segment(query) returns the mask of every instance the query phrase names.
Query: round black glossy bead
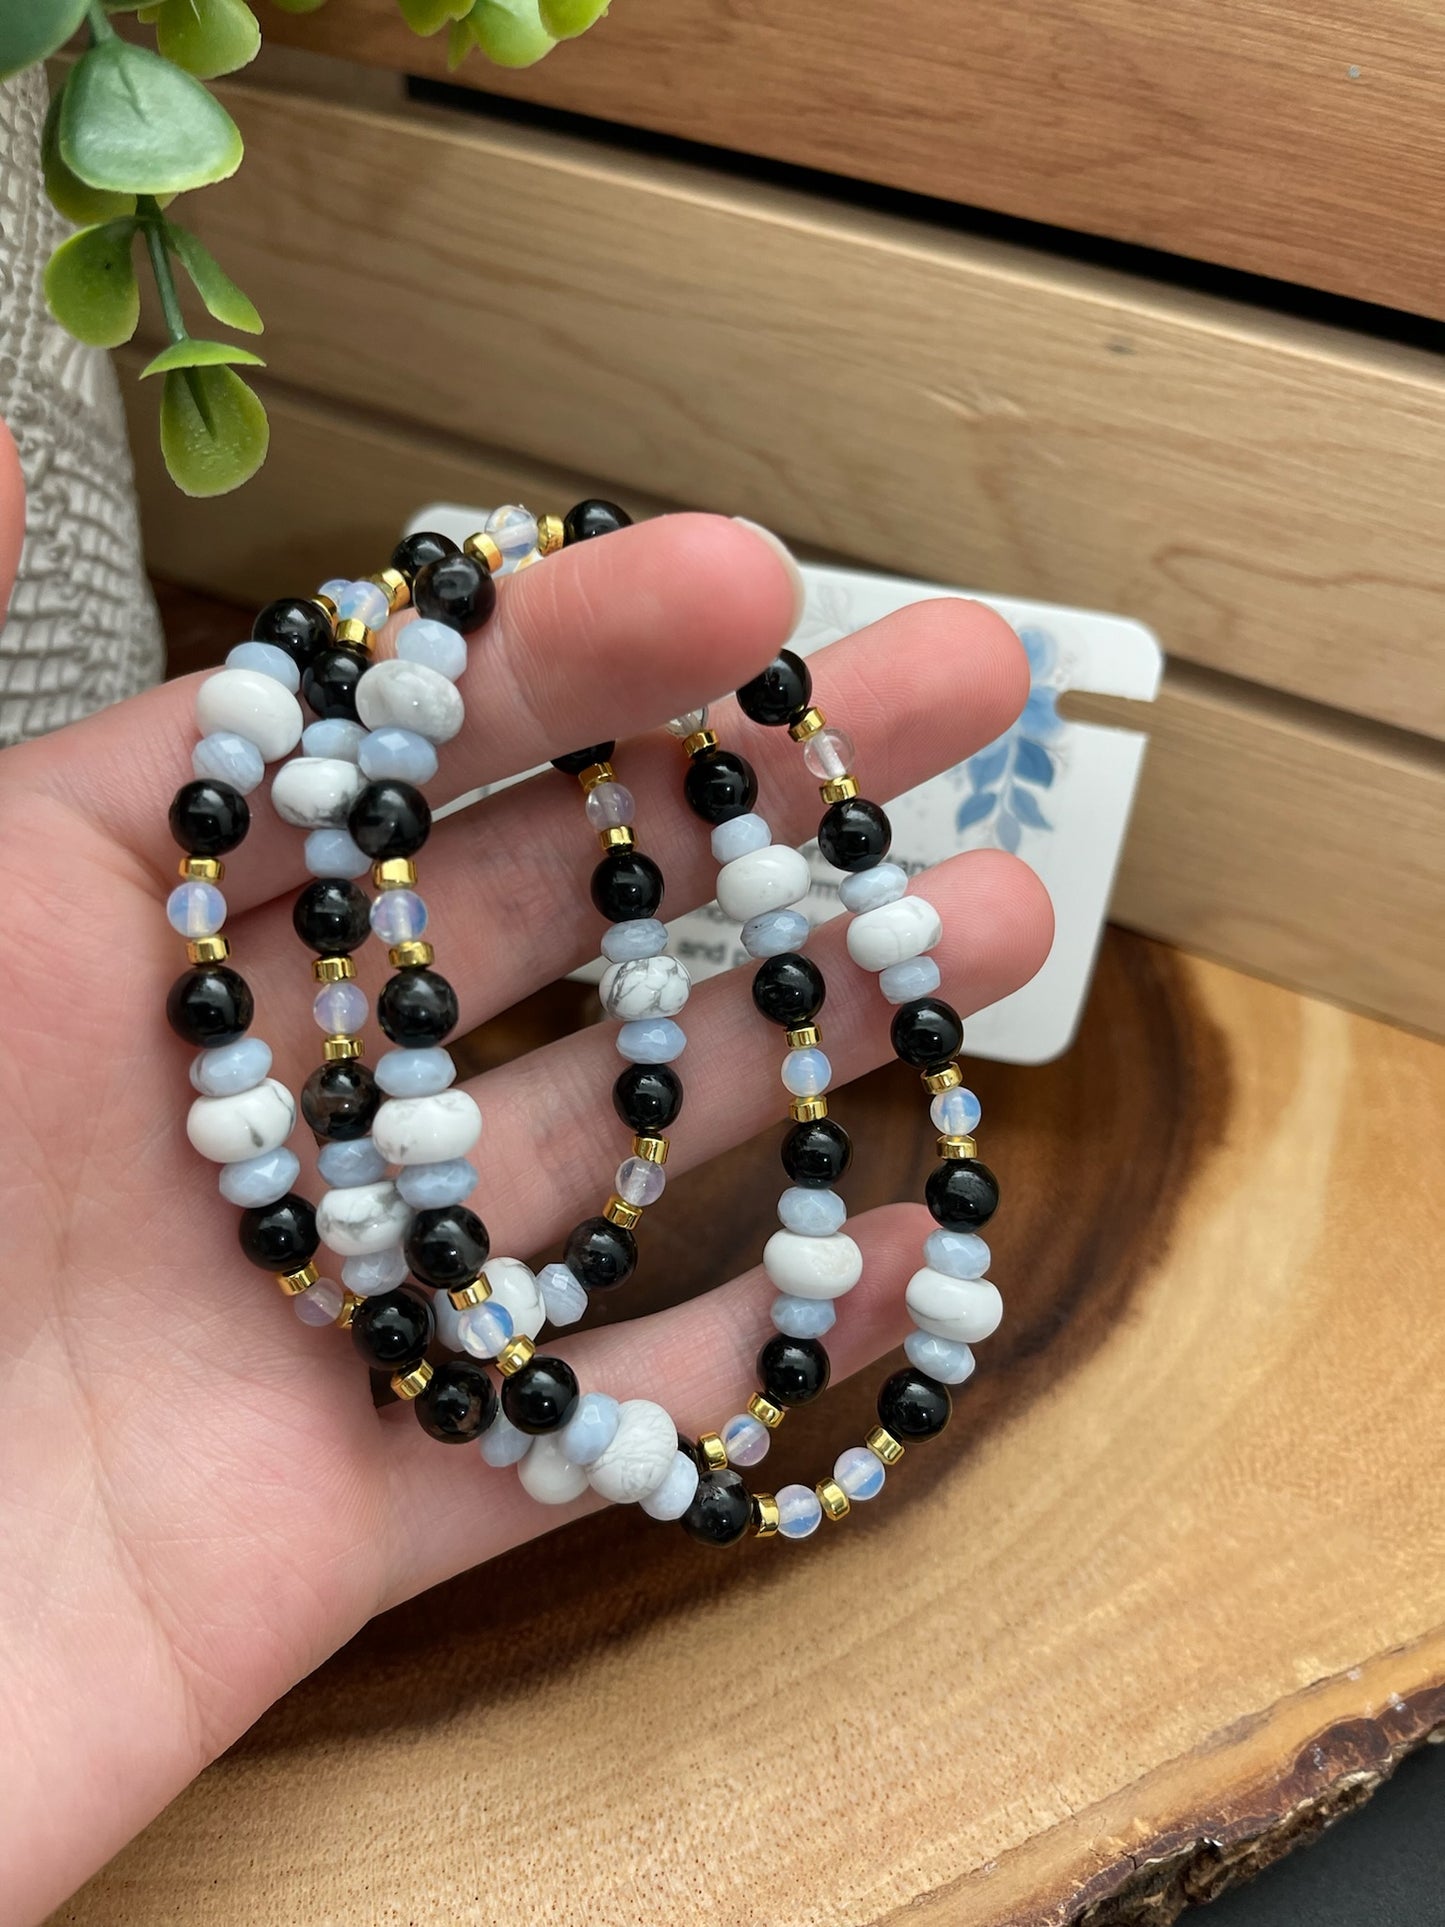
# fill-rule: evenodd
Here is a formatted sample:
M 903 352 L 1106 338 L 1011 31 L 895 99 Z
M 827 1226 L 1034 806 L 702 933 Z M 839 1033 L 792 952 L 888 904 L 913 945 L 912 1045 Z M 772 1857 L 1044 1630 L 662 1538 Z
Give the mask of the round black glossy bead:
M 852 873 L 863 872 L 881 863 L 891 847 L 891 825 L 885 812 L 879 805 L 861 797 L 840 800 L 829 807 L 819 825 L 818 840 L 821 853 L 833 867 Z
M 952 1403 L 948 1387 L 911 1367 L 896 1372 L 885 1381 L 878 1394 L 877 1409 L 880 1422 L 899 1442 L 914 1443 L 934 1437 L 944 1429 L 951 1415 Z
M 456 992 L 445 977 L 427 967 L 399 969 L 385 984 L 377 1001 L 377 1018 L 386 1036 L 401 1048 L 422 1048 L 441 1043 L 455 1027 L 459 1016 Z
M 246 836 L 250 823 L 250 810 L 245 798 L 229 784 L 209 779 L 198 779 L 183 785 L 175 794 L 169 810 L 169 826 L 174 841 L 186 854 L 202 857 L 219 857 L 236 848 Z
M 259 612 L 253 623 L 252 635 L 254 639 L 269 642 L 283 649 L 301 670 L 305 669 L 319 650 L 331 646 L 332 628 L 327 616 L 317 603 L 302 598 L 286 597 L 270 602 Z
M 601 1216 L 585 1219 L 575 1227 L 567 1239 L 563 1256 L 565 1263 L 587 1290 L 606 1290 L 625 1283 L 635 1270 L 638 1254 L 637 1243 L 632 1233 Z
M 607 761 L 615 748 L 615 740 L 584 747 L 552 760 L 552 766 L 561 772 L 575 777 L 595 764 Z
M 355 697 L 356 687 L 369 664 L 369 658 L 360 651 L 338 646 L 318 650 L 302 674 L 301 685 L 306 702 L 318 718 L 358 721 Z
M 631 517 L 617 505 L 601 499 L 588 499 L 575 505 L 564 517 L 564 542 L 568 545 L 614 532 L 631 524 Z
M 359 1059 L 340 1059 L 320 1064 L 306 1079 L 300 1094 L 302 1112 L 308 1126 L 318 1138 L 330 1141 L 348 1141 L 367 1135 L 382 1098 L 372 1070 Z
M 837 1182 L 847 1170 L 852 1158 L 852 1144 L 848 1132 L 833 1120 L 827 1117 L 793 1125 L 782 1141 L 781 1158 L 785 1171 L 796 1184 L 807 1187 L 828 1187 Z
M 360 793 L 348 816 L 348 830 L 361 851 L 375 860 L 410 857 L 426 844 L 431 828 L 431 811 L 421 791 L 405 781 L 386 780 L 369 783 Z
M 757 1010 L 770 1021 L 785 1028 L 795 1028 L 810 1023 L 822 1009 L 826 996 L 826 983 L 821 971 L 810 959 L 800 953 L 788 952 L 766 958 L 759 965 L 752 979 L 752 997 Z
M 504 1415 L 518 1430 L 534 1435 L 552 1432 L 566 1424 L 577 1404 L 579 1395 L 578 1381 L 571 1367 L 562 1359 L 536 1354 L 526 1365 L 503 1380 L 501 1399 Z
M 390 558 L 390 566 L 405 575 L 410 582 L 420 570 L 429 564 L 460 554 L 459 546 L 445 535 L 436 532 L 420 531 L 403 538 L 395 547 Z
M 812 678 L 807 664 L 792 651 L 785 650 L 757 676 L 737 690 L 737 700 L 744 714 L 757 723 L 770 726 L 787 724 L 810 704 L 812 691 Z
M 946 1228 L 978 1229 L 987 1224 L 996 1211 L 999 1200 L 998 1182 L 989 1167 L 977 1159 L 947 1159 L 937 1165 L 930 1174 L 925 1187 L 925 1201 L 935 1220 Z
M 830 1367 L 827 1350 L 818 1340 L 790 1337 L 780 1334 L 766 1342 L 758 1354 L 757 1369 L 760 1386 L 766 1396 L 775 1404 L 790 1407 L 807 1403 L 819 1396 L 828 1387 Z
M 418 571 L 412 584 L 412 603 L 421 617 L 441 622 L 462 632 L 474 630 L 487 621 L 495 608 L 496 590 L 490 571 L 469 556 L 456 554 L 430 562 Z
M 701 1476 L 693 1499 L 681 1518 L 682 1527 L 691 1537 L 705 1545 L 724 1547 L 734 1544 L 748 1531 L 752 1516 L 751 1498 L 741 1476 L 730 1468 Z
M 371 1369 L 393 1373 L 408 1371 L 422 1360 L 430 1347 L 434 1331 L 434 1315 L 430 1304 L 417 1291 L 404 1287 L 385 1294 L 368 1297 L 356 1308 L 350 1329 L 353 1344 Z
M 890 1025 L 893 1051 L 902 1061 L 925 1071 L 940 1068 L 951 1060 L 963 1046 L 964 1025 L 955 1009 L 942 999 L 924 998 L 899 1006 Z
M 313 1207 L 306 1199 L 295 1193 L 289 1193 L 268 1205 L 246 1209 L 239 1215 L 238 1234 L 243 1254 L 255 1265 L 276 1273 L 292 1272 L 306 1265 L 315 1254 L 320 1242 Z
M 166 1015 L 171 1028 L 184 1042 L 199 1048 L 219 1047 L 236 1041 L 248 1031 L 254 1014 L 253 993 L 237 971 L 224 964 L 203 964 L 188 969 L 175 980 L 167 996 Z
M 702 820 L 716 826 L 751 811 L 757 799 L 758 789 L 756 773 L 746 759 L 729 750 L 714 747 L 690 758 L 684 777 L 684 793 L 687 803 Z
M 683 1086 L 680 1078 L 670 1065 L 629 1063 L 618 1076 L 613 1086 L 613 1105 L 620 1119 L 636 1135 L 657 1135 L 667 1130 L 679 1114 L 683 1099 Z
M 363 944 L 369 933 L 369 898 L 354 882 L 340 878 L 319 878 L 299 891 L 292 910 L 293 927 L 303 943 L 320 955 L 330 956 L 348 955 Z
M 440 1290 L 453 1290 L 476 1280 L 490 1253 L 490 1237 L 481 1219 L 465 1205 L 455 1204 L 419 1210 L 413 1219 L 404 1248 L 410 1270 L 422 1282 Z
M 469 1359 L 454 1357 L 439 1364 L 424 1389 L 413 1402 L 419 1424 L 433 1438 L 446 1443 L 464 1443 L 474 1440 L 492 1424 L 498 1408 L 497 1393 L 488 1374 L 479 1364 Z
M 664 882 L 661 870 L 651 858 L 634 848 L 613 850 L 604 855 L 593 871 L 590 888 L 593 905 L 610 923 L 655 917 L 663 900 Z

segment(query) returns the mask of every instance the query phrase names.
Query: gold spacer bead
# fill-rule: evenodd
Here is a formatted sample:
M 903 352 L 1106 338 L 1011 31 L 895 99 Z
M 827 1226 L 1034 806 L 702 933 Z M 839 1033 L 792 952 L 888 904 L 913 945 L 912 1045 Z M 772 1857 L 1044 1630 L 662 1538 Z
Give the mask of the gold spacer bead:
M 727 1467 L 727 1453 L 721 1437 L 716 1433 L 706 1433 L 699 1436 L 697 1443 L 699 1453 L 703 1462 L 704 1473 L 719 1471 Z
M 828 1104 L 825 1096 L 794 1098 L 790 1104 L 790 1112 L 794 1121 L 802 1123 L 814 1121 L 828 1115 Z
M 323 1041 L 323 1060 L 327 1062 L 348 1061 L 362 1057 L 364 1046 L 360 1037 L 345 1034 L 330 1034 Z
M 375 862 L 372 867 L 372 876 L 374 887 L 379 890 L 414 887 L 417 879 L 416 866 L 411 858 L 392 858 Z
M 409 606 L 411 599 L 410 586 L 405 575 L 390 566 L 373 574 L 369 579 L 372 583 L 381 588 L 387 597 L 389 609 L 393 614 Z
M 638 1135 L 632 1139 L 632 1155 L 652 1164 L 666 1165 L 670 1142 L 666 1137 Z
M 388 951 L 389 962 L 395 969 L 430 966 L 434 960 L 434 947 L 426 940 L 409 940 L 391 946 Z
M 339 613 L 338 604 L 330 597 L 319 592 L 308 598 L 314 605 L 320 608 L 334 628 Z
M 752 1513 L 755 1537 L 763 1538 L 778 1534 L 780 1517 L 776 1497 L 768 1492 L 752 1495 Z
M 464 554 L 494 575 L 504 567 L 505 558 L 495 541 L 485 531 L 479 531 L 465 538 L 462 546 Z
M 856 778 L 850 774 L 845 774 L 820 785 L 820 796 L 825 803 L 830 805 L 855 798 L 860 794 L 860 788 Z
M 283 1292 L 289 1296 L 295 1296 L 307 1290 L 318 1281 L 319 1274 L 315 1263 L 309 1263 L 292 1272 L 275 1274 L 276 1282 Z
M 496 1358 L 497 1367 L 504 1376 L 514 1375 L 525 1367 L 535 1355 L 535 1346 L 530 1338 L 520 1335 L 508 1342 Z
M 882 1426 L 876 1426 L 868 1434 L 865 1440 L 866 1447 L 885 1465 L 890 1466 L 895 1464 L 904 1456 L 905 1446 Z
M 318 983 L 327 984 L 355 979 L 355 965 L 350 956 L 326 956 L 314 958 L 312 965 L 313 977 Z
M 364 1297 L 344 1289 L 343 1302 L 334 1322 L 336 1326 L 342 1329 L 350 1329 L 357 1310 L 364 1301 Z
M 391 1389 L 399 1399 L 412 1400 L 425 1390 L 433 1375 L 433 1366 L 424 1359 L 405 1373 L 393 1374 L 390 1380 Z
M 212 857 L 185 856 L 180 859 L 177 873 L 184 880 L 220 882 L 225 875 L 224 864 L 221 859 Z
M 630 825 L 617 825 L 608 827 L 598 832 L 599 845 L 604 852 L 622 849 L 629 849 L 635 846 L 636 839 L 634 831 Z
M 358 618 L 340 620 L 335 626 L 335 640 L 338 646 L 347 647 L 366 653 L 370 651 L 370 632 L 365 623 Z
M 622 1229 L 631 1230 L 640 1222 L 642 1215 L 641 1208 L 628 1203 L 617 1194 L 613 1192 L 604 1208 L 603 1216 L 612 1223 Z
M 770 1430 L 775 1430 L 780 1426 L 786 1414 L 785 1409 L 777 1405 L 760 1393 L 754 1393 L 748 1402 L 747 1410 Z
M 616 778 L 613 765 L 606 760 L 585 767 L 579 774 L 577 779 L 583 791 L 589 793 L 600 784 L 614 782 Z
M 787 1030 L 786 1039 L 790 1049 L 800 1049 L 816 1047 L 821 1042 L 821 1032 L 818 1026 L 811 1024 Z
M 941 1159 L 974 1159 L 977 1154 L 976 1140 L 972 1136 L 964 1135 L 940 1135 L 936 1141 L 936 1154 Z
M 935 1094 L 959 1087 L 963 1084 L 963 1073 L 958 1063 L 954 1061 L 937 1071 L 925 1071 L 920 1074 L 927 1090 L 931 1093 Z
M 694 732 L 684 739 L 682 747 L 685 752 L 691 759 L 716 747 L 719 740 L 716 733 L 710 729 L 704 728 Z
M 537 550 L 544 557 L 557 551 L 564 545 L 565 531 L 562 519 L 554 514 L 544 514 L 537 518 L 538 535 Z
M 822 711 L 815 706 L 808 706 L 789 726 L 789 735 L 795 742 L 804 743 L 826 726 L 826 718 Z
M 828 1478 L 817 1483 L 815 1490 L 826 1516 L 837 1522 L 847 1516 L 851 1508 L 848 1496 L 834 1479 Z
M 188 941 L 186 947 L 188 959 L 193 964 L 215 963 L 224 961 L 230 954 L 229 942 L 224 936 L 214 935 Z
M 467 1285 L 447 1291 L 446 1295 L 453 1308 L 460 1311 L 483 1303 L 491 1297 L 491 1288 L 485 1277 L 480 1276 Z

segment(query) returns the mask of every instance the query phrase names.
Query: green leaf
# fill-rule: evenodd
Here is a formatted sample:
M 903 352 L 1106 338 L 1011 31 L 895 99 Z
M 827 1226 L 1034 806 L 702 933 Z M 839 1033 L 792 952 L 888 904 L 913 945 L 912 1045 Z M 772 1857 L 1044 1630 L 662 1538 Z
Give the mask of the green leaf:
M 556 40 L 580 36 L 608 11 L 608 0 L 540 0 L 539 11 L 542 24 L 547 32 Z
M 141 378 L 178 369 L 231 365 L 266 366 L 262 358 L 249 349 L 239 345 L 187 337 L 159 352 L 141 372 Z
M 264 331 L 264 324 L 253 303 L 225 272 L 214 257 L 190 231 L 176 223 L 168 222 L 164 226 L 167 243 L 183 264 L 209 313 L 216 319 L 243 332 L 259 334 Z
M 261 45 L 261 31 L 254 13 L 244 0 L 164 0 L 157 16 L 157 46 L 159 53 L 199 79 L 211 79 L 234 71 L 253 61 Z
M 77 339 L 92 346 L 111 348 L 129 340 L 139 320 L 139 292 L 131 253 L 137 223 L 131 218 L 122 218 L 84 229 L 62 242 L 51 256 L 44 273 L 44 292 L 53 316 Z
M 243 152 L 240 133 L 230 116 L 197 80 L 148 49 L 112 37 L 91 47 L 75 65 L 64 92 L 58 146 L 67 166 L 82 180 L 94 187 L 141 194 L 177 192 L 226 178 L 236 170 Z
M 448 69 L 453 71 L 460 66 L 475 44 L 469 21 L 463 19 L 452 23 L 449 29 L 448 39 L 447 60 Z
M 399 0 L 400 10 L 411 29 L 420 36 L 430 36 L 449 24 L 463 18 L 472 6 L 474 0 Z
M 59 153 L 58 132 L 63 87 L 50 101 L 42 131 L 41 154 L 44 183 L 51 202 L 66 219 L 79 226 L 103 222 L 117 216 L 134 213 L 136 203 L 134 195 L 112 193 L 91 188 L 72 173 Z
M 537 0 L 476 0 L 465 20 L 478 44 L 495 64 L 509 68 L 523 68 L 539 62 L 556 44 L 542 24 Z
M 0 5 L 0 81 L 48 57 L 59 49 L 79 27 L 86 13 L 86 0 L 9 0 L 8 4 Z
M 226 366 L 213 366 L 171 371 L 165 375 L 160 415 L 160 444 L 170 475 L 185 494 L 200 497 L 219 495 L 236 488 L 250 478 L 264 461 L 270 433 L 264 407 L 251 389 Z

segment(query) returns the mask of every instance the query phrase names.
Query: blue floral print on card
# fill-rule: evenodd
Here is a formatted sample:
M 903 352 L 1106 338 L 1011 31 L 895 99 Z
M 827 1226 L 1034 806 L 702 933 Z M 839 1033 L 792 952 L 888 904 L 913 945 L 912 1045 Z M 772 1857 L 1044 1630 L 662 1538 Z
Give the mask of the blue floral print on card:
M 1031 668 L 1031 690 L 1020 717 L 1008 731 L 958 767 L 966 789 L 955 812 L 958 832 L 985 828 L 984 840 L 1016 854 L 1026 830 L 1048 833 L 1053 827 L 1040 799 L 1052 786 L 1059 767 L 1059 750 L 1068 726 L 1057 712 L 1057 699 L 1066 685 L 1057 644 L 1048 630 L 1028 626 L 1018 632 Z

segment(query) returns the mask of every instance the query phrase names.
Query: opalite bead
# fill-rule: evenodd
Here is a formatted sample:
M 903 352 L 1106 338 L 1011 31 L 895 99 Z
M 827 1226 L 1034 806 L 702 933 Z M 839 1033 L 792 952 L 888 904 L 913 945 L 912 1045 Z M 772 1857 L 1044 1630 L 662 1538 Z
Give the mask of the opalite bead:
M 438 1162 L 465 1157 L 480 1137 L 483 1119 L 475 1102 L 466 1091 L 450 1089 L 417 1098 L 389 1098 L 380 1105 L 372 1125 L 373 1136 L 389 1162 L 401 1165 Z
M 272 1062 L 271 1048 L 259 1037 L 246 1036 L 229 1045 L 200 1052 L 192 1061 L 189 1074 L 192 1087 L 204 1095 L 229 1096 L 254 1087 L 268 1076 Z
M 918 1329 L 909 1333 L 904 1342 L 904 1350 L 910 1362 L 920 1371 L 941 1383 L 951 1385 L 963 1383 L 975 1370 L 975 1359 L 969 1347 Z
M 876 909 L 904 897 L 908 886 L 908 874 L 896 863 L 884 862 L 868 870 L 847 875 L 839 882 L 838 895 L 845 908 L 855 915 Z
M 264 1206 L 275 1202 L 290 1192 L 299 1175 L 301 1165 L 295 1154 L 283 1147 L 223 1165 L 218 1177 L 218 1188 L 228 1203 L 247 1209 Z
M 271 678 L 293 694 L 300 686 L 300 672 L 297 664 L 290 654 L 274 644 L 258 640 L 246 640 L 230 649 L 224 661 L 228 669 L 251 670 Z
M 577 1499 L 588 1489 L 588 1472 L 567 1459 L 557 1435 L 543 1435 L 534 1439 L 532 1448 L 518 1466 L 518 1478 L 523 1487 L 534 1500 L 543 1504 L 562 1505 Z
M 846 1204 L 840 1195 L 826 1188 L 813 1189 L 794 1185 L 783 1192 L 778 1203 L 778 1218 L 786 1230 L 809 1236 L 827 1236 L 840 1231 L 847 1218 Z
M 608 926 L 601 942 L 602 955 L 613 963 L 623 963 L 656 956 L 666 948 L 668 938 L 665 925 L 657 918 L 644 918 Z
M 361 746 L 368 733 L 359 723 L 342 717 L 320 719 L 308 725 L 302 735 L 302 749 L 308 757 L 334 759 L 357 763 Z
M 865 1501 L 874 1498 L 883 1489 L 886 1473 L 884 1465 L 867 1446 L 848 1447 L 836 1459 L 833 1473 L 834 1479 L 851 1500 Z
M 456 1334 L 463 1350 L 481 1359 L 494 1359 L 515 1335 L 514 1322 L 507 1308 L 491 1299 L 478 1305 L 469 1307 L 457 1315 Z
M 531 1437 L 518 1429 L 499 1411 L 492 1423 L 480 1439 L 480 1456 L 490 1467 L 501 1468 L 517 1464 L 529 1454 L 533 1441 Z
M 818 1299 L 835 1299 L 855 1287 L 862 1274 L 862 1252 L 854 1240 L 844 1232 L 826 1236 L 804 1236 L 783 1229 L 771 1235 L 764 1249 L 763 1262 L 767 1274 L 779 1291 L 788 1295 Z
M 675 1521 L 683 1516 L 695 1496 L 700 1474 L 692 1458 L 679 1450 L 667 1475 L 655 1491 L 639 1502 L 641 1510 L 656 1521 Z
M 404 1167 L 396 1179 L 399 1193 L 409 1205 L 418 1210 L 435 1208 L 464 1202 L 476 1188 L 480 1178 L 476 1167 L 464 1159 L 452 1159 Z
M 354 1139 L 328 1142 L 320 1149 L 317 1160 L 317 1170 L 323 1181 L 333 1189 L 379 1182 L 387 1176 L 387 1163 L 368 1136 Z
M 305 1324 L 318 1327 L 333 1323 L 340 1311 L 344 1300 L 342 1287 L 331 1278 L 319 1278 L 314 1285 L 292 1298 L 291 1303 L 296 1316 Z
M 973 1344 L 989 1338 L 1001 1322 L 1003 1307 L 1000 1293 L 990 1281 L 982 1279 L 961 1280 L 925 1266 L 913 1274 L 904 1296 L 908 1311 L 920 1329 L 958 1344 Z
M 390 613 L 388 598 L 380 586 L 365 580 L 349 580 L 335 598 L 339 620 L 361 620 L 369 630 L 378 630 L 384 626 Z
M 590 826 L 598 831 L 631 824 L 635 815 L 635 800 L 631 791 L 624 785 L 614 782 L 604 782 L 597 785 L 588 792 L 585 802 L 585 815 Z
M 919 956 L 889 967 L 879 973 L 879 990 L 888 1002 L 899 1005 L 928 997 L 941 983 L 941 972 L 937 962 L 930 956 Z
M 254 744 L 268 763 L 288 754 L 299 742 L 303 726 L 303 713 L 295 696 L 274 679 L 251 669 L 223 669 L 203 680 L 196 694 L 196 719 L 202 737 L 221 732 L 239 735 Z
M 711 833 L 711 849 L 714 860 L 721 866 L 770 846 L 772 842 L 771 828 L 766 819 L 757 813 L 751 812 L 736 817 L 716 826 Z
M 675 1016 L 687 1003 L 691 986 L 690 974 L 678 958 L 665 954 L 612 964 L 604 974 L 599 985 L 599 995 L 604 1009 L 609 1015 L 622 1022 Z
M 388 1096 L 413 1097 L 433 1095 L 450 1087 L 455 1080 L 456 1068 L 449 1052 L 442 1046 L 393 1050 L 383 1052 L 375 1067 L 376 1083 Z
M 362 1297 L 385 1294 L 400 1285 L 407 1276 L 408 1267 L 404 1251 L 397 1245 L 375 1252 L 349 1257 L 342 1267 L 342 1280 L 349 1290 Z
M 725 1423 L 720 1434 L 729 1462 L 735 1466 L 750 1466 L 760 1463 L 767 1454 L 771 1436 L 766 1426 L 750 1413 L 736 1414 Z
M 502 554 L 505 565 L 512 566 L 537 546 L 539 532 L 536 518 L 523 504 L 505 504 L 492 511 L 484 525 L 484 532 L 490 536 Z
M 326 1035 L 358 1034 L 365 1024 L 369 1010 L 369 1000 L 359 984 L 352 980 L 324 985 L 313 998 L 313 1018 Z
M 856 752 L 853 740 L 846 731 L 829 726 L 822 729 L 803 743 L 803 761 L 810 774 L 820 782 L 832 781 L 846 774 L 852 769 Z
M 775 1496 L 779 1515 L 779 1533 L 784 1537 L 795 1540 L 805 1539 L 818 1529 L 822 1518 L 821 1503 L 814 1489 L 798 1484 L 788 1484 L 779 1489 Z
M 562 1326 L 574 1323 L 581 1318 L 587 1307 L 586 1289 L 565 1264 L 555 1261 L 545 1265 L 537 1275 L 537 1282 L 543 1298 L 547 1318 L 553 1325 Z
M 683 713 L 667 722 L 666 729 L 671 735 L 680 740 L 684 740 L 707 726 L 709 710 L 706 705 Z
M 371 903 L 370 914 L 371 929 L 380 941 L 388 945 L 417 940 L 427 928 L 428 914 L 425 902 L 419 894 L 407 889 L 387 889 L 378 893 Z
M 837 1315 L 835 1307 L 830 1300 L 811 1299 L 784 1294 L 773 1300 L 770 1314 L 774 1327 L 786 1336 L 797 1338 L 820 1338 L 833 1328 Z
M 590 1467 L 612 1441 L 618 1429 L 620 1406 L 616 1399 L 602 1393 L 590 1392 L 582 1395 L 571 1417 L 559 1434 L 559 1442 L 567 1458 L 577 1465 Z
M 412 1211 L 400 1197 L 393 1181 L 389 1179 L 326 1191 L 316 1207 L 316 1226 L 324 1242 L 343 1257 L 366 1255 L 401 1243 L 411 1222 Z
M 446 677 L 420 663 L 394 658 L 371 664 L 356 686 L 356 706 L 359 717 L 372 731 L 392 726 L 413 732 L 435 745 L 450 741 L 460 732 L 464 719 L 464 705 L 457 688 Z
M 846 941 L 850 956 L 862 969 L 880 971 L 929 951 L 942 937 L 942 922 L 935 907 L 920 897 L 908 896 L 856 916 L 847 928 Z
M 326 580 L 319 586 L 318 594 L 325 596 L 339 607 L 339 600 L 342 594 L 350 587 L 351 578 L 332 578 Z
M 493 1257 L 486 1261 L 482 1271 L 494 1296 L 489 1302 L 500 1305 L 509 1312 L 516 1332 L 535 1340 L 546 1321 L 547 1313 L 536 1277 L 522 1261 L 508 1257 Z
M 635 1503 L 656 1491 L 672 1469 L 677 1447 L 677 1429 L 665 1409 L 649 1400 L 636 1399 L 623 1402 L 619 1410 L 617 1427 L 612 1440 L 591 1466 L 588 1476 L 593 1489 L 612 1503 Z
M 616 1046 L 622 1056 L 632 1062 L 649 1063 L 670 1063 L 680 1056 L 686 1047 L 686 1034 L 674 1020 L 665 1018 L 629 1022 L 622 1025 L 616 1033 Z
M 655 1203 L 661 1196 L 666 1186 L 666 1174 L 663 1166 L 640 1157 L 628 1157 L 618 1168 L 615 1179 L 614 1190 L 625 1202 L 636 1207 L 645 1207 Z
M 772 844 L 730 861 L 719 870 L 717 881 L 717 901 L 725 916 L 741 924 L 767 912 L 786 908 L 805 899 L 811 880 L 807 861 L 800 852 L 784 845 Z
M 817 1096 L 826 1091 L 831 1083 L 832 1071 L 830 1060 L 822 1050 L 815 1047 L 790 1050 L 783 1059 L 780 1076 L 785 1089 L 795 1096 Z
M 285 763 L 272 780 L 271 793 L 272 805 L 284 821 L 308 830 L 341 827 L 366 782 L 356 764 L 337 758 L 317 758 L 302 756 Z
M 467 646 L 462 636 L 454 629 L 443 623 L 422 618 L 404 625 L 397 634 L 396 651 L 398 657 L 421 664 L 454 682 L 461 676 L 467 665 Z
M 183 937 L 192 939 L 216 934 L 223 926 L 227 911 L 225 896 L 214 884 L 195 881 L 180 883 L 168 896 L 166 906 L 167 921 Z
M 924 1242 L 923 1251 L 926 1264 L 933 1269 L 955 1278 L 972 1279 L 983 1277 L 989 1267 L 991 1256 L 990 1248 L 983 1238 L 974 1233 L 938 1228 L 930 1233 Z
M 438 755 L 432 743 L 414 731 L 403 727 L 390 726 L 371 730 L 358 749 L 358 761 L 364 775 L 371 781 L 400 780 L 420 786 L 430 781 L 438 770 Z
M 264 778 L 265 762 L 256 744 L 233 732 L 219 731 L 201 738 L 192 751 L 192 769 L 196 778 L 225 782 L 244 795 L 254 790 Z
M 304 859 L 308 872 L 316 877 L 355 879 L 370 872 L 373 860 L 357 846 L 346 829 L 313 830 L 305 839 Z
M 743 946 L 750 956 L 760 959 L 801 950 L 808 940 L 811 928 L 808 917 L 802 912 L 790 909 L 763 913 L 748 920 L 743 926 L 740 937 Z
M 295 1126 L 296 1102 L 287 1087 L 270 1077 L 253 1087 L 229 1096 L 199 1096 L 189 1108 L 186 1128 L 191 1144 L 202 1156 L 222 1164 L 245 1160 L 285 1144 Z
M 936 1130 L 945 1135 L 971 1135 L 981 1121 L 981 1105 L 973 1092 L 963 1087 L 956 1087 L 936 1094 L 930 1105 L 930 1116 Z

